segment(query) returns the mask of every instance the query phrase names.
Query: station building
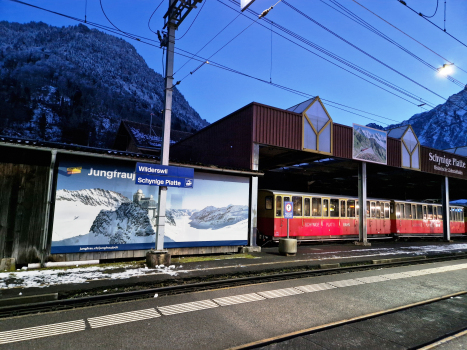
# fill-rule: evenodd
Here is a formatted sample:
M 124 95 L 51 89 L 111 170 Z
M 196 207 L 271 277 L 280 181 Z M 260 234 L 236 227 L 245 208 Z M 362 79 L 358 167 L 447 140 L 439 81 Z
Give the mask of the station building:
M 353 197 L 359 200 L 361 212 L 366 212 L 367 198 L 422 201 L 427 200 L 438 203 L 442 209 L 444 239 L 449 239 L 449 201 L 466 198 L 467 158 L 456 150 L 438 150 L 422 146 L 410 125 L 385 132 L 358 125 L 348 126 L 334 123 L 320 98 L 316 97 L 286 110 L 257 103 L 249 104 L 192 135 L 185 135 L 170 147 L 170 165 L 193 168 L 195 175 L 193 189 L 168 189 L 165 247 L 173 255 L 204 254 L 238 251 L 242 247 L 253 247 L 257 245 L 258 231 L 258 195 L 259 189 Z M 154 216 L 157 205 L 157 187 L 136 185 L 134 179 L 136 162 L 159 163 L 157 151 L 148 151 L 128 134 L 123 143 L 121 136 L 129 130 L 128 125 L 122 125 L 118 142 L 121 150 L 106 150 L 87 147 L 0 137 L 0 258 L 15 258 L 18 264 L 48 260 L 98 260 L 141 257 L 155 245 Z M 367 242 L 366 220 L 361 220 L 356 241 Z

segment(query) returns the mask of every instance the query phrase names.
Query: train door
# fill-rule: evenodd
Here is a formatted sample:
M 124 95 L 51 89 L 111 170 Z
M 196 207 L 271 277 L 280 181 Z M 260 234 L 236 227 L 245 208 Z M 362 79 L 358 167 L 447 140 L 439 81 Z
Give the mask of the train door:
M 311 197 L 304 197 L 303 200 L 303 205 L 302 226 L 302 230 L 300 234 L 302 236 L 310 236 L 312 235 L 311 214 Z
M 283 235 L 284 220 L 282 210 L 282 196 L 276 194 L 275 199 L 275 209 L 274 230 L 274 237 L 278 237 Z
M 367 203 L 368 226 L 367 228 L 368 234 L 372 234 L 377 233 L 376 226 L 375 218 L 376 216 L 375 202 L 373 201 Z
M 311 221 L 312 229 L 312 235 L 316 236 L 325 234 L 323 232 L 322 204 L 322 198 L 320 197 L 312 197 L 311 204 L 312 204 L 311 211 L 312 217 Z
M 383 221 L 382 233 L 386 234 L 390 234 L 391 232 L 390 213 L 390 204 L 391 203 L 387 202 L 382 203 L 382 204 L 384 208 L 382 214 L 382 223 Z
M 411 232 L 413 233 L 417 233 L 418 231 L 416 225 L 416 206 L 417 205 L 413 204 L 411 206 L 411 222 L 410 224 L 411 228 Z
M 352 235 L 358 235 L 358 219 L 356 216 L 356 200 L 349 200 L 351 199 L 347 200 L 347 216 L 349 224 L 349 234 Z
M 292 196 L 293 208 L 293 219 L 289 220 L 289 230 L 290 230 L 289 234 L 292 238 L 292 236 L 297 236 L 301 235 L 303 221 L 302 210 L 302 200 L 303 202 L 302 196 Z
M 376 201 L 375 204 L 375 232 L 376 234 L 380 234 L 382 229 L 382 224 L 381 217 L 382 219 L 381 212 L 381 203 L 380 201 Z
M 322 221 L 321 219 L 322 234 L 326 236 L 329 235 L 331 231 L 330 228 L 331 227 L 329 217 L 329 198 L 322 198 Z
M 343 235 L 349 235 L 350 233 L 350 219 L 348 219 L 347 214 L 347 201 L 341 198 L 340 203 L 340 218 L 339 222 L 340 226 L 340 233 Z
M 431 205 L 427 205 L 427 220 L 429 229 L 428 233 L 433 234 L 434 232 L 433 212 L 433 206 Z
M 404 215 L 403 227 L 404 233 L 412 233 L 412 215 L 411 204 L 409 203 L 405 203 L 404 206 Z
M 329 225 L 329 232 L 331 236 L 339 235 L 341 234 L 340 225 L 340 214 L 339 199 L 337 198 L 330 198 L 329 201 L 329 218 L 330 216 Z
M 416 207 L 416 219 L 415 224 L 416 232 L 420 233 L 424 233 L 423 222 L 423 208 L 421 204 L 417 204 Z
M 396 228 L 395 232 L 398 233 L 403 233 L 402 230 L 402 221 L 404 208 L 402 203 L 395 203 L 396 211 Z

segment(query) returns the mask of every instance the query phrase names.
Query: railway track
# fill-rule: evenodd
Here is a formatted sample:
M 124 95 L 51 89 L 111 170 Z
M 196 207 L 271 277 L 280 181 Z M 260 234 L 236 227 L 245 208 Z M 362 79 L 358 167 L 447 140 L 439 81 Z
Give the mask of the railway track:
M 340 321 L 242 345 L 228 350 L 242 350 L 257 349 L 266 350 L 291 349 L 325 349 L 348 348 L 376 349 L 380 350 L 389 349 L 419 349 L 424 350 L 433 349 L 438 345 L 463 335 L 467 329 L 467 292 L 463 291 L 438 298 L 428 300 L 392 309 Z
M 270 272 L 266 274 L 263 271 L 252 276 L 244 277 L 237 275 L 227 279 L 213 279 L 205 282 L 187 283 L 188 281 L 178 282 L 182 284 L 135 290 L 110 294 L 92 295 L 84 297 L 72 298 L 67 298 L 59 295 L 59 300 L 27 304 L 0 307 L 0 318 L 5 318 L 33 314 L 43 313 L 101 305 L 122 302 L 132 301 L 149 298 L 153 298 L 155 294 L 162 296 L 195 292 L 199 291 L 220 289 L 261 283 L 281 281 L 285 280 L 344 273 L 402 266 L 417 265 L 438 262 L 466 259 L 467 254 L 457 254 L 455 255 L 443 256 L 421 259 L 420 257 L 396 262 L 373 264 L 368 263 L 360 265 L 339 267 L 326 269 L 314 268 L 309 267 L 299 271 L 278 273 Z

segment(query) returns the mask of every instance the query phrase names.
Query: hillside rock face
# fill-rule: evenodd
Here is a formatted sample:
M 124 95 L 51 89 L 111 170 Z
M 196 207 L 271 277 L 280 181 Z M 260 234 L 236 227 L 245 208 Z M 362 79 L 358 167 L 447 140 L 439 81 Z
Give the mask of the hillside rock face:
M 92 206 L 104 206 L 109 208 L 115 208 L 119 207 L 123 203 L 127 203 L 131 201 L 127 198 L 119 193 L 113 191 L 96 188 L 94 189 L 86 189 L 74 191 L 67 190 L 65 189 L 57 191 L 56 196 L 56 201 L 65 201 L 81 203 L 85 205 Z
M 384 128 L 374 123 L 368 124 L 368 126 L 385 130 L 389 130 L 404 125 L 410 124 L 422 145 L 438 149 L 445 149 L 467 145 L 467 87 L 460 92 L 449 97 L 447 101 L 426 112 L 416 114 L 409 119 L 398 124 L 394 124 Z
M 248 219 L 248 206 L 236 205 L 230 205 L 226 207 L 220 208 L 209 206 L 199 211 L 192 214 L 190 218 L 190 226 L 199 229 L 219 229 L 227 226 L 232 225 L 243 220 Z
M 0 21 L 0 134 L 42 140 L 81 144 L 99 147 L 110 147 L 113 143 L 121 118 L 143 123 L 149 123 L 150 113 L 154 114 L 153 125 L 162 125 L 162 118 L 160 112 L 163 108 L 164 80 L 162 76 L 150 68 L 132 45 L 122 39 L 82 25 L 65 27 L 56 27 L 34 22 L 23 24 Z M 208 125 L 190 105 L 176 88 L 173 92 L 172 127 L 177 130 L 193 132 Z

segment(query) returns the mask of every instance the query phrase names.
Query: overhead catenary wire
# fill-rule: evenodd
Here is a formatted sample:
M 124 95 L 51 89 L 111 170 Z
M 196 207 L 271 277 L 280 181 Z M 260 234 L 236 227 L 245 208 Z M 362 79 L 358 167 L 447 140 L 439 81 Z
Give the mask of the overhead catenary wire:
M 195 22 L 202 10 L 204 6 L 207 2 L 207 1 L 208 0 L 204 1 L 200 9 L 197 13 L 194 19 L 184 34 L 179 38 L 178 38 L 174 40 L 179 40 L 183 38 L 189 31 Z
M 152 18 L 156 12 L 165 0 L 161 0 L 161 1 L 154 11 L 152 13 L 150 17 L 149 16 L 148 25 L 149 30 L 155 34 L 158 34 L 151 28 L 150 23 Z
M 467 47 L 467 44 L 466 44 L 455 37 L 449 33 L 444 29 L 444 30 L 440 27 L 431 21 L 427 18 L 423 16 L 419 16 L 424 19 L 437 28 L 442 31 L 455 40 L 464 46 Z M 419 13 L 415 10 L 409 6 L 408 6 L 406 2 L 402 0 L 395 0 L 402 4 L 413 12 L 419 15 Z
M 160 47 L 156 44 L 158 41 L 133 34 L 120 31 L 113 28 L 89 21 L 87 24 L 106 31 L 126 37 L 129 39 L 140 41 L 138 42 L 160 49 Z M 260 81 L 267 84 L 284 90 L 304 97 L 313 97 L 315 96 L 303 92 L 274 83 L 271 83 L 263 79 L 252 76 L 230 68 L 212 61 L 210 66 L 218 68 Z M 58 15 L 84 24 L 84 20 L 55 11 L 44 8 L 18 0 L 10 0 L 10 1 Z M 322 99 L 330 103 L 337 104 L 341 106 L 379 117 L 384 119 L 393 121 L 397 123 L 398 121 L 354 108 L 328 100 Z M 189 54 L 176 52 L 174 53 L 181 56 L 190 58 L 196 56 L 196 55 L 184 50 L 181 50 Z M 407 101 L 412 104 L 414 103 L 389 91 L 388 92 Z M 381 121 L 377 120 L 361 115 L 359 116 L 381 123 Z M 206 59 L 194 58 L 192 59 L 202 62 Z M 359 115 L 359 114 L 347 110 L 346 112 Z M 389 125 L 388 124 L 383 122 L 383 124 Z M 380 87 L 384 90 L 384 88 Z
M 414 41 L 436 55 L 444 60 L 448 63 L 452 65 L 454 65 L 454 63 L 433 50 L 422 43 L 405 32 L 380 16 L 355 0 L 351 0 L 375 16 L 389 25 Z M 457 65 L 456 64 L 456 68 L 457 68 L 465 73 L 467 73 L 467 71 L 466 71 Z
M 360 52 L 376 61 L 392 71 L 408 80 L 429 92 L 438 97 L 444 100 L 448 99 L 442 96 L 425 86 L 421 84 L 404 74 L 398 70 L 392 67 L 370 54 L 356 45 L 353 44 L 328 28 L 312 18 L 294 6 L 287 2 L 288 1 L 283 0 L 283 4 L 294 10 L 305 18 L 314 23 L 334 36 L 338 38 L 354 48 Z
M 324 0 L 321 0 L 321 2 L 355 22 L 377 35 L 394 45 L 414 58 L 418 61 L 426 66 L 435 72 L 439 72 L 439 68 L 436 67 L 426 61 L 383 33 L 341 4 L 335 0 L 327 0 L 339 8 L 337 8 L 331 5 Z M 465 84 L 449 75 L 445 75 L 446 78 L 461 88 L 465 87 Z
M 277 31 L 274 31 L 275 34 L 305 50 L 314 55 L 359 78 L 379 88 L 413 104 L 418 105 L 420 100 L 424 102 L 433 109 L 435 105 L 410 92 L 370 72 L 335 54 L 308 40 L 288 29 L 280 25 L 265 18 L 263 20 L 272 25 L 278 30 L 286 34 L 312 48 L 334 59 L 352 69 L 406 96 L 418 102 L 416 104 L 382 87 L 338 64 L 326 58 L 284 35 Z M 220 0 L 216 0 L 236 12 L 241 14 L 252 21 L 254 20 L 250 18 L 243 13 L 239 12 L 234 8 Z M 247 9 L 247 12 L 251 13 L 255 16 L 259 15 L 250 9 Z M 267 26 L 260 22 L 256 22 L 268 30 L 270 30 Z M 228 0 L 235 4 L 239 3 L 235 0 Z

